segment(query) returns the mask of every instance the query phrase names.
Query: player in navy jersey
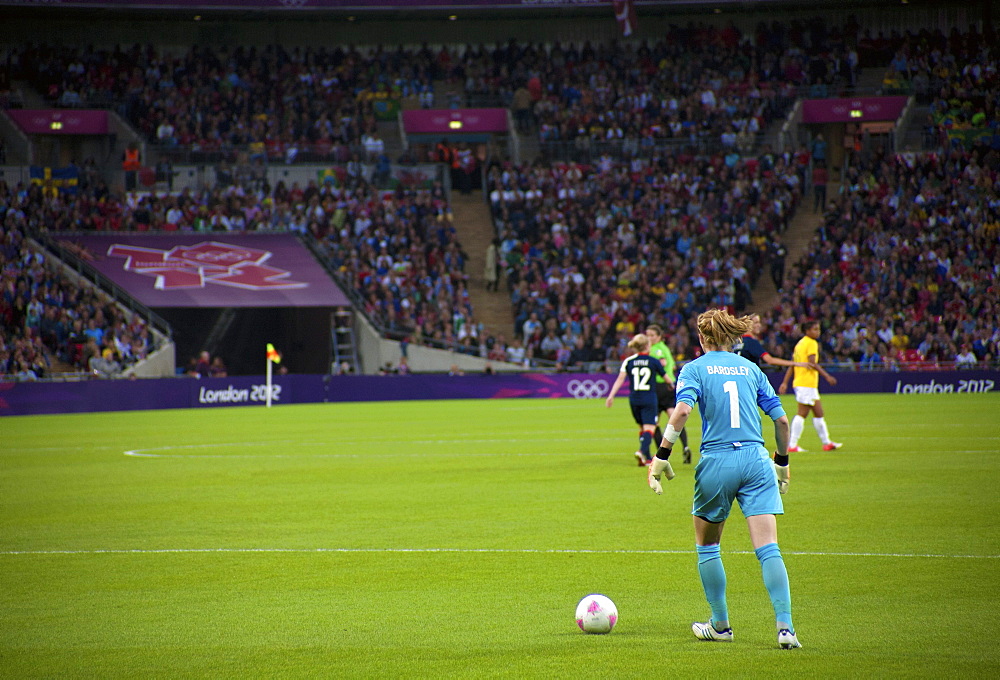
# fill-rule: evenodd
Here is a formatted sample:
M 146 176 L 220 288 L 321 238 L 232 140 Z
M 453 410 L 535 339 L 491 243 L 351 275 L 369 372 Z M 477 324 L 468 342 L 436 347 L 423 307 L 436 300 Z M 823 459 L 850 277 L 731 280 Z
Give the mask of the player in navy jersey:
M 650 341 L 645 334 L 636 334 L 626 347 L 633 353 L 624 360 L 617 378 L 606 400 L 606 407 L 611 408 L 616 394 L 628 378 L 630 389 L 629 400 L 634 420 L 640 426 L 640 447 L 635 456 L 640 466 L 648 465 L 651 459 L 651 446 L 658 416 L 658 404 L 655 383 L 656 376 L 665 376 L 665 370 L 661 362 L 649 354 Z
M 800 647 L 792 622 L 790 593 L 786 568 L 777 543 L 776 515 L 784 513 L 780 494 L 787 492 L 789 478 L 788 459 L 789 423 L 779 399 L 759 367 L 729 351 L 739 337 L 749 331 L 754 321 L 748 316 L 737 319 L 723 310 L 710 310 L 699 315 L 697 322 L 700 343 L 705 354 L 682 367 L 677 383 L 677 404 L 648 473 L 649 485 L 658 494 L 662 493 L 661 476 L 674 477 L 669 461 L 671 449 L 696 402 L 702 418 L 701 456 L 695 470 L 695 490 L 692 508 L 700 579 L 712 614 L 709 622 L 692 624 L 692 631 L 700 640 L 733 641 L 726 598 L 726 577 L 720 550 L 721 536 L 735 499 L 746 518 L 751 539 L 775 613 L 779 647 L 786 649 Z M 773 420 L 777 448 L 772 462 L 765 447 L 758 407 Z
M 733 347 L 733 351 L 756 365 L 761 366 L 761 361 L 770 365 L 790 367 L 798 366 L 803 368 L 809 364 L 802 364 L 771 355 L 763 346 L 760 341 L 762 330 L 762 323 L 759 315 L 755 314 L 750 316 L 752 323 L 750 331 L 739 338 Z

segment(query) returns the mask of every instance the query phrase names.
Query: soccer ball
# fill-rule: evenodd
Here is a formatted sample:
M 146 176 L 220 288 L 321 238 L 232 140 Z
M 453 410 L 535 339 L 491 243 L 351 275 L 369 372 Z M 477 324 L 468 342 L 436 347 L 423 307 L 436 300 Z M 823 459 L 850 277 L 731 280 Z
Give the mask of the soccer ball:
M 586 633 L 595 634 L 605 634 L 610 632 L 616 625 L 618 618 L 618 612 L 615 604 L 606 596 L 599 594 L 591 594 L 584 597 L 578 604 L 576 608 L 576 622 L 580 629 Z

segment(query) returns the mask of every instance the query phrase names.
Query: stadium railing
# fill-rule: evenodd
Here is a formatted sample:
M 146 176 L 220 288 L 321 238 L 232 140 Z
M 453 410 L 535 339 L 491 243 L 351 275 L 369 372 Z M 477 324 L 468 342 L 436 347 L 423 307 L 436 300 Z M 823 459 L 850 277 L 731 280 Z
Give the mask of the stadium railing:
M 124 307 L 129 311 L 143 319 L 149 328 L 159 333 L 168 341 L 172 340 L 173 332 L 168 322 L 130 295 L 126 290 L 98 271 L 93 267 L 87 265 L 77 252 L 67 247 L 49 234 L 37 233 L 31 236 L 43 244 L 48 250 L 55 253 L 61 260 L 81 277 L 109 296 L 114 301 Z

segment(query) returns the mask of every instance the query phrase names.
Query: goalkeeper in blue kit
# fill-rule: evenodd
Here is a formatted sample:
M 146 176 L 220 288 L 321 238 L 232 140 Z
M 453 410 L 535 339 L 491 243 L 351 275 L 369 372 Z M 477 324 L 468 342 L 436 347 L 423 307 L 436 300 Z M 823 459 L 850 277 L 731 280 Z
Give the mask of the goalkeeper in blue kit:
M 726 598 L 726 576 L 719 548 L 725 524 L 735 500 L 747 521 L 749 533 L 775 613 L 779 648 L 788 649 L 801 647 L 792 623 L 790 590 L 786 568 L 778 546 L 776 516 L 784 513 L 781 497 L 788 490 L 789 478 L 788 456 L 789 422 L 777 395 L 758 366 L 728 350 L 754 325 L 749 315 L 738 319 L 723 310 L 710 310 L 699 315 L 697 322 L 699 341 L 706 354 L 684 365 L 677 380 L 677 405 L 667 425 L 660 447 L 648 470 L 649 486 L 658 494 L 662 493 L 661 479 L 675 477 L 669 461 L 672 448 L 696 403 L 702 418 L 701 456 L 695 470 L 695 491 L 692 505 L 699 573 L 712 616 L 707 622 L 692 624 L 692 631 L 700 640 L 733 641 Z M 758 407 L 773 420 L 777 447 L 773 461 L 765 447 Z

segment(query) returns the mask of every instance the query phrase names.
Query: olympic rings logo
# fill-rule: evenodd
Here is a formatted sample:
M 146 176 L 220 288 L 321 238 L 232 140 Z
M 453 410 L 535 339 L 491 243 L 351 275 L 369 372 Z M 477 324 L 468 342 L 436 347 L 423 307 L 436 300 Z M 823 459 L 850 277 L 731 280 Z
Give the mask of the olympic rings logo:
M 576 399 L 599 398 L 606 396 L 609 389 L 609 385 L 607 381 L 602 379 L 594 380 L 587 379 L 583 380 L 579 380 L 573 379 L 567 385 L 567 392 Z

